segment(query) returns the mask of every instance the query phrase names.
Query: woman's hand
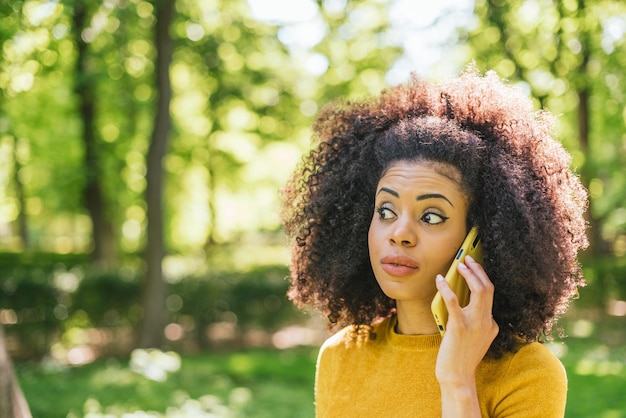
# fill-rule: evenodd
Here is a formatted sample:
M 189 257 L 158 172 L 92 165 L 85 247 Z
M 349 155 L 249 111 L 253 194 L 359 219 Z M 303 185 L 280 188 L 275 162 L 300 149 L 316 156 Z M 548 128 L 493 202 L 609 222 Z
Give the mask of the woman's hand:
M 461 308 L 457 297 L 445 281 L 442 276 L 437 276 L 436 285 L 443 298 L 448 311 L 448 321 L 436 363 L 436 375 L 441 388 L 443 417 L 451 417 L 480 416 L 475 380 L 475 371 L 500 330 L 492 315 L 494 287 L 481 265 L 467 255 L 464 263 L 459 264 L 458 269 L 470 288 L 470 301 L 466 307 Z

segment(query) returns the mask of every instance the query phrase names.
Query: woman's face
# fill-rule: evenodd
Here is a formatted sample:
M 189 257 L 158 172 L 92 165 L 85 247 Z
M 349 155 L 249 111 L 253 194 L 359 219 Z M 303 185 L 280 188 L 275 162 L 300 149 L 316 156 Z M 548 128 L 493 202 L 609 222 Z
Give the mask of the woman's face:
M 398 301 L 418 301 L 430 303 L 436 292 L 435 279 L 437 274 L 445 274 L 464 238 L 467 230 L 466 222 L 468 202 L 460 187 L 460 172 L 450 165 L 431 162 L 415 162 L 399 161 L 391 165 L 383 174 L 377 186 L 374 213 L 369 230 L 368 241 L 371 265 L 379 285 L 387 296 Z

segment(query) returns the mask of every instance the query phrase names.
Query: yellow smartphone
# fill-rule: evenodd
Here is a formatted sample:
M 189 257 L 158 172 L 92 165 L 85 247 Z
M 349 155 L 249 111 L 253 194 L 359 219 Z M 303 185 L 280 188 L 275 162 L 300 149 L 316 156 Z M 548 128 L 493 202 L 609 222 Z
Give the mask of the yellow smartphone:
M 465 307 L 469 302 L 470 291 L 464 278 L 458 273 L 457 268 L 458 264 L 463 261 L 466 255 L 470 255 L 473 259 L 482 264 L 483 260 L 481 245 L 477 227 L 473 226 L 469 232 L 463 242 L 445 277 L 446 281 L 457 296 L 461 307 Z M 445 333 L 448 317 L 448 312 L 441 294 L 438 291 L 431 304 L 431 310 L 441 334 Z

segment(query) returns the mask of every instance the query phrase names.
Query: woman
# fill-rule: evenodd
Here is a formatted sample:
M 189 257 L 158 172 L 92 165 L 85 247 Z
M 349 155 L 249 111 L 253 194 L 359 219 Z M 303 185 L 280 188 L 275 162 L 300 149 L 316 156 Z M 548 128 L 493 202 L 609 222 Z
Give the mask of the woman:
M 332 103 L 319 114 L 314 130 L 318 142 L 284 190 L 282 220 L 292 244 L 292 285 L 289 296 L 300 306 L 311 305 L 321 310 L 332 326 L 344 327 L 323 344 L 318 359 L 316 381 L 316 411 L 318 417 L 555 417 L 564 415 L 567 382 L 562 365 L 541 342 L 583 283 L 577 255 L 587 244 L 583 214 L 588 198 L 577 177 L 569 170 L 570 157 L 552 135 L 552 117 L 546 112 L 533 112 L 531 101 L 490 73 L 484 77 L 471 70 L 438 86 L 414 78 L 370 101 Z M 443 278 L 468 230 L 475 224 L 480 231 L 484 255 L 483 266 L 468 257 L 458 268 L 471 290 L 470 303 L 463 308 Z M 440 336 L 429 305 L 439 290 L 450 313 L 444 336 Z

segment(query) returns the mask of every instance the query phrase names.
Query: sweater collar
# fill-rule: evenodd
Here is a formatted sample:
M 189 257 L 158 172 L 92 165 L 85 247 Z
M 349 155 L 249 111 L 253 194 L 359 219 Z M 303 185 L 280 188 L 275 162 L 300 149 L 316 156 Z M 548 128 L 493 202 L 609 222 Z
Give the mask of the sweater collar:
M 382 323 L 379 332 L 385 336 L 385 339 L 392 348 L 405 349 L 419 351 L 424 351 L 438 349 L 442 341 L 442 337 L 439 333 L 427 335 L 410 335 L 398 334 L 395 330 L 397 322 L 397 316 L 393 315 Z

